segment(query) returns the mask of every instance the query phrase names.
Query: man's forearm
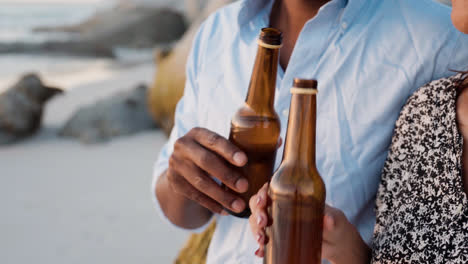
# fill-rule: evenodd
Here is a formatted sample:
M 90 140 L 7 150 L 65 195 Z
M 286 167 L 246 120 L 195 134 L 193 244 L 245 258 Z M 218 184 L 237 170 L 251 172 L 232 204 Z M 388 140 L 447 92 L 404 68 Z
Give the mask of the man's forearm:
M 175 192 L 171 187 L 167 179 L 167 170 L 160 175 L 155 188 L 156 197 L 166 217 L 174 224 L 180 227 L 190 229 L 194 229 L 202 226 L 208 222 L 212 216 L 212 212 L 193 201 L 180 194 Z

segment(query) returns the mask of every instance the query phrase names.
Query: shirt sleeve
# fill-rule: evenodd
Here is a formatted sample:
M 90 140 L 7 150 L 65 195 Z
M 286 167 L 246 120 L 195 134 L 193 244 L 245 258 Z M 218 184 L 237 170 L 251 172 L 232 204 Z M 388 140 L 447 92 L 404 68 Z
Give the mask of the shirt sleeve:
M 197 108 L 198 110 L 198 96 L 197 73 L 200 67 L 199 61 L 201 40 L 200 35 L 201 35 L 200 30 L 195 39 L 189 56 L 187 60 L 186 71 L 186 81 L 183 96 L 177 105 L 175 113 L 174 127 L 168 140 L 161 150 L 158 158 L 154 166 L 153 172 L 152 191 L 153 200 L 157 211 L 165 223 L 175 226 L 168 219 L 165 215 L 156 197 L 155 188 L 159 177 L 168 167 L 168 161 L 173 151 L 174 144 L 177 139 L 183 136 L 193 128 L 198 125 Z M 204 230 L 209 223 L 199 228 L 191 230 L 193 232 L 200 232 Z

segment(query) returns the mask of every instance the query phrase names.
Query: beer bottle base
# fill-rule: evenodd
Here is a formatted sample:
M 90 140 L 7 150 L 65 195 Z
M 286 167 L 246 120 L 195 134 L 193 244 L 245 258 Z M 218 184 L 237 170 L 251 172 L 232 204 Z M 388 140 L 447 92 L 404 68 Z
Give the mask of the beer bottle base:
M 245 210 L 240 213 L 236 213 L 231 211 L 230 210 L 225 208 L 226 211 L 230 214 L 236 217 L 241 218 L 249 218 L 251 214 L 251 211 L 249 207 L 248 206 Z

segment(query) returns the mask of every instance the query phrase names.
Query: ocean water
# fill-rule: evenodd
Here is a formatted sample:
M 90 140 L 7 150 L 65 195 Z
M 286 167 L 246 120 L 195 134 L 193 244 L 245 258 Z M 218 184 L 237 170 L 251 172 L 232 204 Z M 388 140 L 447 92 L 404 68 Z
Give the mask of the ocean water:
M 40 74 L 43 80 L 66 89 L 70 89 L 111 76 L 121 69 L 123 65 L 134 65 L 143 61 L 147 64 L 152 58 L 151 51 L 128 51 L 124 49 L 116 49 L 118 60 L 97 58 L 50 55 L 10 54 L 0 54 L 0 92 L 6 89 L 23 74 L 33 72 Z M 59 26 L 75 24 L 85 20 L 99 10 L 108 8 L 113 4 L 113 0 L 102 0 L 95 3 L 74 3 L 52 4 L 0 3 L 0 43 L 39 43 L 50 40 L 66 40 L 74 37 L 68 34 L 35 32 L 33 28 L 48 26 Z
M 47 26 L 57 26 L 75 24 L 85 19 L 104 6 L 97 4 L 55 4 L 5 3 L 0 3 L 0 43 L 9 43 L 22 42 L 33 43 L 42 42 L 51 39 L 64 39 L 69 37 L 64 34 L 56 34 L 34 32 L 33 28 Z

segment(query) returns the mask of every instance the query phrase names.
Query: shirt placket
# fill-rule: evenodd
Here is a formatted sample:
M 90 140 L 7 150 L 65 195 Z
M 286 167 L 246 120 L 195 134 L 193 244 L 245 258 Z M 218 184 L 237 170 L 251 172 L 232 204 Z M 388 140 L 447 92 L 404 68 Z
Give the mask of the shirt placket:
M 277 89 L 275 104 L 276 111 L 280 115 L 281 125 L 281 137 L 285 139 L 289 114 L 290 98 L 291 98 L 290 91 L 293 79 L 297 77 L 302 78 L 317 78 L 315 65 L 317 65 L 321 57 L 330 45 L 326 42 L 330 39 L 329 35 L 340 29 L 334 25 L 336 24 L 335 20 L 329 20 L 330 16 L 334 16 L 338 15 L 341 9 L 338 3 L 329 3 L 331 4 L 323 7 L 314 19 L 308 21 L 302 30 L 297 41 L 290 59 L 288 67 L 284 73 L 280 66 L 278 73 Z M 278 152 L 277 161 L 277 167 L 282 158 L 282 147 Z

